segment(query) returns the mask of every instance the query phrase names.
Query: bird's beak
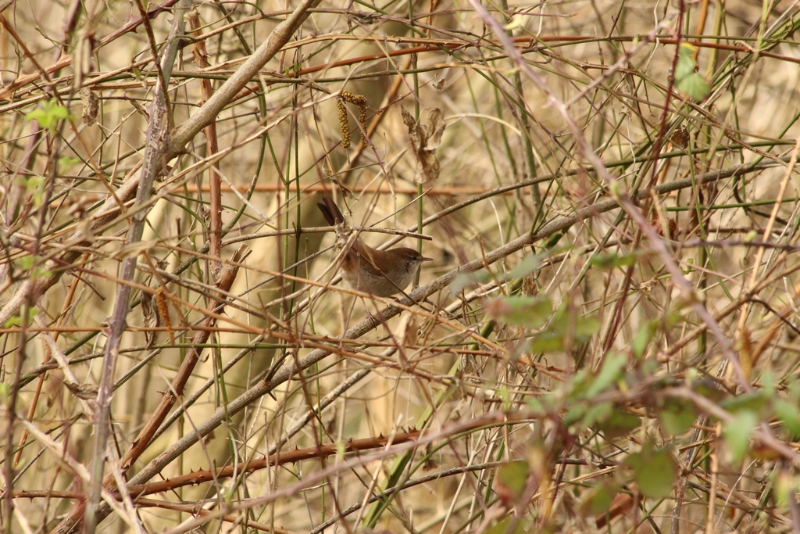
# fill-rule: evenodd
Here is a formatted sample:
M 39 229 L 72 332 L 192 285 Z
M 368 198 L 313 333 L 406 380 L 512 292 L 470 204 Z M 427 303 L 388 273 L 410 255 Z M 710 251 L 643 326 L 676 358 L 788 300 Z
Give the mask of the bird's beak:
M 433 261 L 433 258 L 431 258 L 423 257 L 419 260 L 423 262 L 428 261 Z

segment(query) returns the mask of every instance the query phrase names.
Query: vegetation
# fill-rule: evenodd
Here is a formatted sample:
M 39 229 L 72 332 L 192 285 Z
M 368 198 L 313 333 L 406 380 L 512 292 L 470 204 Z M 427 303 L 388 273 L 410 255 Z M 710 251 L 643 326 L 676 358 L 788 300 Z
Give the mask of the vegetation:
M 505 1 L 343 3 L 301 2 L 97 2 L 28 0 L 0 5 L 0 124 L 3 163 L 0 186 L 0 461 L 2 465 L 0 515 L 3 532 L 366 532 L 798 532 L 800 362 L 797 161 L 800 144 L 796 6 L 774 0 L 710 2 L 589 0 L 510 4 Z M 429 257 L 415 286 L 393 300 L 358 294 L 339 283 L 343 248 L 356 236 L 374 247 L 413 246 Z M 328 228 L 316 206 L 322 195 L 331 195 L 349 218 L 347 225 Z

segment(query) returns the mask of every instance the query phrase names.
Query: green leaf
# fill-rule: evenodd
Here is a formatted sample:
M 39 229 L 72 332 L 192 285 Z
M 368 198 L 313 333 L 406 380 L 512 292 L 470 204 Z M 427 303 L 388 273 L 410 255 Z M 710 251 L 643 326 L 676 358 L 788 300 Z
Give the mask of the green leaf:
M 785 507 L 789 505 L 789 503 L 794 501 L 797 488 L 797 483 L 791 475 L 785 471 L 773 471 L 772 475 L 775 492 L 775 499 L 778 506 Z
M 776 387 L 775 376 L 769 369 L 765 369 L 761 374 L 759 381 L 761 385 L 760 390 L 766 398 L 770 399 L 775 397 L 776 391 Z
M 493 481 L 493 489 L 503 505 L 508 508 L 520 500 L 527 485 L 530 469 L 528 463 L 520 460 L 516 460 L 504 464 L 498 468 L 497 473 Z
M 697 393 L 716 403 L 721 403 L 725 398 L 725 393 L 717 387 L 717 385 L 713 380 L 706 378 L 696 378 L 691 381 L 691 388 Z M 691 367 L 688 371 L 693 371 Z
M 665 449 L 655 450 L 649 441 L 644 447 L 641 452 L 632 454 L 625 459 L 624 463 L 634 471 L 634 477 L 639 487 L 639 491 L 645 496 L 651 498 L 667 498 L 672 494 L 672 490 L 677 474 L 678 466 L 670 453 Z
M 592 336 L 598 332 L 602 325 L 595 317 L 578 317 L 574 327 L 574 341 L 578 343 L 584 343 L 590 340 Z
M 631 349 L 637 360 L 640 360 L 644 354 L 649 344 L 652 340 L 658 328 L 659 322 L 657 321 L 649 321 L 640 327 L 636 334 L 631 342 Z
M 693 52 L 689 51 L 686 55 L 682 47 L 680 51 L 680 56 L 677 63 L 674 74 L 675 83 L 677 84 L 689 76 L 695 73 L 695 71 L 697 64 L 693 57 Z
M 546 330 L 537 335 L 531 346 L 531 350 L 535 352 L 558 351 L 563 350 L 569 336 L 572 345 L 578 345 L 588 342 L 594 334 L 600 330 L 601 326 L 600 322 L 594 317 L 579 316 L 570 312 L 567 305 L 563 304 L 555 313 Z
M 526 276 L 540 267 L 544 256 L 543 254 L 533 254 L 525 257 L 513 270 L 508 273 L 507 278 L 510 279 L 521 278 Z
M 736 414 L 735 418 L 731 421 L 725 424 L 723 431 L 725 441 L 732 454 L 734 463 L 741 462 L 749 449 L 751 432 L 755 427 L 758 422 L 758 417 L 756 413 L 751 411 L 743 411 Z
M 16 326 L 21 326 L 23 323 L 22 319 L 22 315 L 14 315 L 7 320 L 5 324 L 5 328 L 10 328 Z M 35 317 L 38 313 L 38 309 L 35 307 L 31 307 L 27 309 L 28 313 L 28 317 L 27 324 L 30 325 L 33 321 Z
M 491 527 L 486 532 L 486 534 L 523 534 L 531 531 L 529 523 L 523 519 L 518 522 L 513 530 L 514 531 L 509 531 L 510 524 L 514 516 L 508 516 Z
M 10 383 L 6 382 L 0 382 L 0 399 L 2 399 L 3 403 L 7 405 L 9 401 L 11 390 L 12 387 Z
M 611 416 L 614 408 L 611 402 L 594 403 L 588 407 L 582 421 L 585 426 L 589 427 L 600 421 L 605 420 Z
M 769 398 L 760 391 L 752 392 L 726 399 L 720 403 L 720 407 L 733 413 L 746 411 L 755 413 L 758 412 L 767 405 Z
M 788 385 L 787 391 L 790 397 L 796 402 L 800 403 L 800 381 L 795 380 Z
M 16 267 L 22 270 L 30 270 L 33 266 L 35 259 L 32 255 L 23 256 L 18 258 L 14 260 Z
M 792 439 L 794 440 L 800 437 L 800 412 L 798 405 L 787 400 L 778 398 L 773 401 L 773 408 L 775 413 L 789 433 Z
M 545 410 L 543 402 L 539 399 L 534 397 L 530 397 L 526 402 L 526 406 L 528 410 L 536 412 L 544 412 Z
M 585 395 L 590 399 L 603 392 L 618 381 L 622 376 L 627 362 L 627 358 L 624 354 L 614 353 L 609 353 L 606 356 L 599 372 L 587 389 Z
M 502 409 L 507 412 L 511 406 L 511 394 L 507 386 L 501 384 L 498 388 L 497 393 L 502 402 Z
M 710 92 L 710 88 L 703 76 L 698 73 L 694 73 L 678 81 L 677 80 L 675 85 L 677 89 L 694 100 L 703 100 Z
M 43 103 L 40 108 L 30 112 L 24 117 L 28 120 L 36 120 L 42 127 L 54 132 L 59 121 L 65 119 L 71 119 L 68 109 L 64 106 L 60 105 L 56 99 L 52 99 Z
M 698 48 L 688 43 L 682 43 L 678 51 L 679 57 L 673 74 L 676 88 L 694 100 L 700 100 L 706 97 L 710 93 L 710 89 L 706 81 L 703 76 L 695 72 L 697 64 L 693 56 Z
M 549 299 L 542 297 L 533 297 L 513 296 L 493 299 L 486 303 L 486 311 L 494 317 L 510 325 L 523 326 L 530 328 L 538 328 L 545 324 L 550 318 L 552 314 L 552 307 Z
M 569 427 L 576 422 L 581 420 L 584 416 L 587 411 L 587 407 L 582 404 L 577 404 L 570 407 L 566 413 L 563 418 L 562 423 L 565 427 Z
M 633 266 L 636 262 L 637 258 L 637 254 L 628 254 L 622 255 L 615 253 L 606 253 L 602 254 L 598 254 L 591 257 L 590 262 L 590 266 L 602 269 L 609 269 Z
M 52 275 L 52 271 L 46 268 L 41 266 L 36 266 L 31 272 L 31 278 L 34 279 L 39 278 L 48 277 Z
M 82 163 L 82 160 L 75 157 L 63 156 L 59 158 L 59 165 L 65 167 L 70 167 Z
M 626 435 L 641 425 L 640 419 L 635 415 L 627 412 L 619 408 L 617 408 L 605 419 L 596 424 L 597 429 L 604 433 L 606 438 L 612 440 Z
M 693 404 L 690 402 L 677 399 L 667 399 L 659 414 L 661 424 L 666 433 L 672 436 L 683 434 L 691 428 L 697 417 Z
M 46 179 L 42 176 L 31 176 L 27 181 L 26 187 L 32 195 L 34 201 L 34 205 L 38 207 L 42 205 L 43 199 L 44 187 Z
M 582 496 L 580 510 L 585 515 L 594 515 L 607 512 L 618 490 L 611 484 L 605 482 L 597 485 L 592 488 Z
M 580 400 L 585 398 L 585 392 L 589 387 L 594 378 L 589 368 L 582 368 L 576 372 L 573 376 L 567 383 L 567 389 L 568 393 L 567 398 L 570 400 Z
M 520 460 L 509 462 L 499 467 L 495 481 L 495 485 L 502 484 L 510 493 L 515 498 L 519 497 L 525 488 L 527 480 L 530 470 L 527 462 Z
M 15 269 L 26 272 L 32 279 L 35 278 L 50 276 L 52 272 L 46 268 L 45 263 L 36 264 L 37 258 L 29 255 L 14 259 L 14 265 Z
M 562 351 L 564 347 L 564 341 L 563 336 L 553 332 L 546 332 L 537 336 L 537 338 L 531 343 L 530 350 L 535 353 L 546 352 L 553 352 Z
M 464 289 L 474 284 L 481 284 L 487 282 L 489 277 L 485 271 L 473 273 L 464 273 L 457 275 L 450 285 L 450 289 L 451 293 L 456 294 L 460 293 Z

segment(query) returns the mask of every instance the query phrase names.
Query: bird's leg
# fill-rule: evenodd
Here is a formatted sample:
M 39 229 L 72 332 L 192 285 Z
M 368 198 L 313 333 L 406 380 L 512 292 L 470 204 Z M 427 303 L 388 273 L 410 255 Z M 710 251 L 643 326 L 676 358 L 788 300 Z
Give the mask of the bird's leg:
M 369 309 L 366 299 L 360 297 L 364 306 L 365 310 L 368 314 L 369 318 L 381 324 L 385 324 L 385 319 L 376 305 L 376 309 L 377 315 L 372 313 Z M 372 301 L 374 305 L 376 301 Z

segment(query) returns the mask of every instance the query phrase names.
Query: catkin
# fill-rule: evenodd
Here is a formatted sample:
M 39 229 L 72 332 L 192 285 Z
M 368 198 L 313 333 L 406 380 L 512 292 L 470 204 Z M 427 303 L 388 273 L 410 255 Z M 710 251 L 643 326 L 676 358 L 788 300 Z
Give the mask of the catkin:
M 359 106 L 359 120 L 362 130 L 362 146 L 366 148 L 369 142 L 364 134 L 366 131 L 367 105 L 367 100 L 365 96 L 361 95 L 357 95 L 346 89 L 341 91 L 341 99 L 337 101 L 338 117 L 340 128 L 342 144 L 343 148 L 349 148 L 350 144 L 350 133 L 348 125 L 345 102 Z
M 338 116 L 339 123 L 340 127 L 341 143 L 343 148 L 349 148 L 350 144 L 350 133 L 347 118 L 347 113 L 345 105 L 342 100 L 337 100 Z

